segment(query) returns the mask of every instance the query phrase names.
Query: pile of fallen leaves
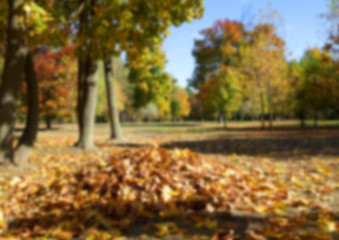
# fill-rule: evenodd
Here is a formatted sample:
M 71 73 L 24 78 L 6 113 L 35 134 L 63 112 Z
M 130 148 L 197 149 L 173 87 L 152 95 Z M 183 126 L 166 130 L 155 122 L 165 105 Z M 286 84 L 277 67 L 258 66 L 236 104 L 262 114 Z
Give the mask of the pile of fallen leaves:
M 8 188 L 6 198 L 1 204 L 7 223 L 3 230 L 4 236 L 18 236 L 25 239 L 49 236 L 58 239 L 69 239 L 81 236 L 90 236 L 92 229 L 104 229 L 108 235 L 107 239 L 119 234 L 135 222 L 158 218 L 170 219 L 192 216 L 196 213 L 212 214 L 219 213 L 230 213 L 234 210 L 241 210 L 279 215 L 280 217 L 269 222 L 269 228 L 260 230 L 262 234 L 287 239 L 281 230 L 291 228 L 291 221 L 281 217 L 285 209 L 290 206 L 303 205 L 309 206 L 310 203 L 297 198 L 291 189 L 276 176 L 274 169 L 266 170 L 259 168 L 242 169 L 233 164 L 213 160 L 186 150 L 175 150 L 171 151 L 160 148 L 150 147 L 111 153 L 101 159 L 95 159 L 88 161 L 76 168 L 61 171 L 57 168 L 45 179 L 17 177 L 8 182 L 3 188 Z M 216 223 L 211 221 L 206 224 L 209 228 L 217 229 Z M 304 220 L 296 218 L 300 225 L 306 224 Z M 229 239 L 234 239 L 227 232 Z M 276 227 L 271 227 L 273 221 Z M 297 239 L 311 239 L 301 237 Z

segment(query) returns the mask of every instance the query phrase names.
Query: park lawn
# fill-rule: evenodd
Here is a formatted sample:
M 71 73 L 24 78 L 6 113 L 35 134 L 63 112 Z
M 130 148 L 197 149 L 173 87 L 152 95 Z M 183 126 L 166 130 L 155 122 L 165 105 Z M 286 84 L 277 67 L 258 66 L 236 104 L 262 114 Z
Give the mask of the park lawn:
M 77 137 L 77 129 L 75 125 L 57 125 L 50 131 L 40 130 L 38 141 L 30 159 L 31 164 L 22 168 L 14 168 L 1 172 L 1 208 L 6 217 L 3 222 L 4 236 L 10 238 L 14 236 L 29 239 L 109 239 L 113 237 L 123 239 L 193 239 L 265 239 L 295 239 L 295 235 L 302 239 L 335 239 L 339 225 L 338 218 L 339 129 L 331 127 L 337 122 L 319 122 L 327 127 L 303 129 L 295 128 L 297 122 L 277 123 L 277 128 L 263 131 L 259 129 L 260 123 L 229 123 L 229 129 L 224 130 L 221 124 L 194 122 L 131 124 L 124 124 L 125 140 L 121 142 L 107 141 L 109 130 L 107 124 L 98 124 L 95 132 L 96 150 L 83 152 L 72 147 Z M 162 183 L 153 191 L 158 200 L 148 209 L 143 205 L 140 218 L 130 217 L 131 206 L 120 205 L 122 211 L 126 211 L 126 216 L 105 215 L 105 209 L 100 209 L 100 200 L 95 197 L 98 192 L 92 189 L 83 198 L 89 201 L 69 210 L 65 201 L 73 201 L 74 193 L 69 189 L 79 185 L 69 180 L 81 170 L 84 175 L 82 181 L 94 181 L 99 189 L 106 187 L 99 179 L 115 176 L 113 171 L 106 174 L 107 160 L 117 158 L 118 169 L 126 169 L 120 174 L 126 174 L 131 170 L 124 165 L 118 165 L 126 162 L 138 169 L 136 162 L 145 165 L 145 170 L 157 166 L 160 177 L 178 179 L 177 189 L 164 196 L 169 199 L 170 205 L 163 204 L 163 191 L 167 185 Z M 195 181 L 202 182 L 195 197 L 179 199 L 188 188 L 178 186 L 190 180 L 192 187 L 198 187 L 180 171 L 174 168 L 172 175 L 167 176 L 170 167 L 181 164 Z M 80 208 L 87 204 L 92 207 L 91 219 L 84 222 L 78 218 L 84 210 Z M 65 186 L 64 193 L 68 200 L 58 198 L 61 186 Z M 189 162 L 193 162 L 199 174 L 191 172 Z M 29 209 L 36 209 L 35 216 L 29 215 Z M 203 169 L 206 163 L 213 167 L 209 170 Z M 35 218 L 42 219 L 50 224 L 43 224 Z M 154 208 L 156 204 L 165 205 L 160 209 Z M 205 180 L 215 172 L 217 177 Z M 64 218 L 64 212 L 75 213 Z M 131 187 L 130 182 L 124 182 L 125 186 Z M 101 177 L 92 179 L 93 174 Z M 37 207 L 48 204 L 47 208 Z M 230 176 L 223 176 L 229 171 Z M 228 186 L 224 181 L 231 181 Z M 70 220 L 77 220 L 78 225 Z M 94 168 L 92 172 L 85 170 Z M 10 223 L 6 230 L 6 222 Z

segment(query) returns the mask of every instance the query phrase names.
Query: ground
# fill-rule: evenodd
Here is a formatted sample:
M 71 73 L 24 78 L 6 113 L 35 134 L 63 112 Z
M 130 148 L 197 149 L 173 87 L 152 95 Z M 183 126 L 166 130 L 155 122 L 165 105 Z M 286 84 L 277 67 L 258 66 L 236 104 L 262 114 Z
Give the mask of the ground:
M 95 133 L 96 149 L 88 152 L 83 152 L 72 147 L 77 137 L 77 129 L 75 125 L 55 125 L 52 130 L 41 129 L 37 143 L 30 159 L 31 165 L 21 168 L 1 169 L 1 196 L 8 204 L 2 204 L 4 237 L 48 239 L 111 239 L 113 236 L 132 239 L 193 239 L 338 239 L 339 181 L 339 129 L 336 122 L 320 122 L 318 128 L 309 127 L 305 129 L 297 128 L 297 121 L 275 122 L 275 128 L 262 130 L 259 122 L 229 123 L 227 130 L 217 123 L 198 122 L 123 124 L 125 138 L 123 142 L 108 141 L 109 131 L 107 124 L 98 124 Z M 127 198 L 132 198 L 132 193 L 137 192 L 142 195 L 148 185 L 142 179 L 154 179 L 154 195 L 158 197 L 152 204 L 142 206 L 143 211 L 134 209 L 136 200 L 121 205 L 125 216 L 118 216 L 115 209 L 110 216 L 119 222 L 113 223 L 103 209 L 111 205 L 98 200 L 83 201 L 78 208 L 73 206 L 78 197 L 78 189 L 84 190 L 84 186 L 79 183 L 89 181 L 94 187 L 107 190 L 107 182 L 102 182 L 103 177 L 113 181 L 120 173 L 122 178 L 129 174 L 143 182 L 140 186 L 129 179 L 118 182 L 125 186 L 124 190 L 133 188 Z M 72 218 L 79 220 L 82 230 L 75 230 L 74 224 L 62 225 L 72 217 L 66 214 L 55 213 L 56 209 L 73 212 Z M 81 217 L 87 204 L 97 211 L 88 213 L 95 218 L 83 223 Z M 142 215 L 141 212 L 149 217 L 132 217 L 127 214 Z M 194 198 L 186 192 L 190 189 L 195 192 Z M 71 210 L 64 202 L 73 201 Z M 113 165 L 122 172 L 115 172 L 109 164 Z M 91 195 L 93 190 L 87 190 L 86 200 Z M 58 199 L 64 195 L 72 200 Z M 151 171 L 149 177 L 139 177 Z M 107 197 L 96 192 L 103 200 Z M 173 187 L 171 178 L 178 184 Z M 69 187 L 62 193 L 65 184 Z M 30 208 L 38 212 L 29 213 Z M 20 135 L 20 125 L 16 133 Z M 53 212 L 53 222 L 49 212 Z M 132 166 L 126 167 L 125 162 Z M 79 175 L 84 176 L 79 181 Z M 55 215 L 61 218 L 56 220 Z M 148 170 L 154 167 L 154 171 Z

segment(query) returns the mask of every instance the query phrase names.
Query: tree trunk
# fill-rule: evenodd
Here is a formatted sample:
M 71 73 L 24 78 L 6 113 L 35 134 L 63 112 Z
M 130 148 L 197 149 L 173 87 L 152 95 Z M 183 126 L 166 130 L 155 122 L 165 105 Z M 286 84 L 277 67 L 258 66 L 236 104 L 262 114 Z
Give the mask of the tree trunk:
M 120 124 L 119 115 L 118 105 L 116 96 L 114 78 L 113 79 L 114 74 L 113 70 L 112 59 L 111 57 L 107 57 L 105 58 L 104 67 L 105 73 L 106 93 L 107 97 L 108 109 L 110 125 L 111 132 L 110 139 L 113 139 L 122 140 L 123 138 Z
M 244 121 L 245 116 L 244 111 L 241 111 L 240 115 L 241 113 L 240 118 L 241 119 L 239 120 Z
M 267 82 L 268 98 L 268 106 L 269 122 L 269 128 L 271 129 L 273 125 L 273 115 L 272 110 L 273 106 L 272 102 L 271 85 L 270 81 Z
M 47 115 L 45 118 L 46 125 L 46 129 L 49 130 L 51 129 L 51 117 Z
M 338 116 L 339 114 L 339 108 L 337 106 L 333 106 L 331 107 Z
M 79 122 L 82 122 L 82 126 L 79 133 L 80 137 L 79 139 L 78 146 L 79 147 L 86 150 L 94 148 L 93 136 L 95 121 L 95 113 L 97 94 L 97 86 L 98 78 L 97 74 L 98 66 L 98 60 L 94 60 L 91 56 L 88 55 L 86 63 L 86 69 L 84 77 L 83 88 L 84 94 L 80 119 L 79 117 Z
M 38 131 L 39 119 L 39 111 L 38 92 L 38 88 L 37 81 L 34 69 L 34 65 L 32 55 L 30 52 L 27 57 L 25 68 L 25 79 L 27 83 L 28 99 L 27 106 L 28 104 L 28 113 L 25 127 L 24 132 L 20 139 L 15 152 L 15 163 L 25 163 L 28 159 L 32 148 L 36 139 Z
M 263 129 L 265 128 L 264 109 L 265 107 L 264 102 L 264 97 L 262 92 L 260 95 L 260 100 L 261 116 L 261 128 Z
M 224 129 L 227 129 L 227 119 L 228 121 L 227 116 L 227 112 L 223 112 L 223 117 Z
M 299 117 L 300 115 L 300 126 L 301 128 L 305 128 L 305 113 L 303 109 L 300 111 Z
M 317 111 L 314 111 L 314 127 L 316 128 L 318 125 L 318 115 Z
M 24 0 L 8 0 L 8 15 L 7 36 L 7 40 L 4 69 L 0 89 L 0 163 L 8 163 L 14 161 L 13 136 L 16 113 L 16 107 L 22 79 L 27 53 L 27 46 L 26 33 L 22 26 L 23 11 L 22 6 Z
M 79 132 L 79 139 L 76 145 L 77 146 L 85 150 L 94 148 L 93 136 L 95 121 L 95 113 L 97 93 L 97 85 L 98 79 L 97 75 L 98 69 L 98 60 L 95 60 L 91 54 L 92 48 L 92 42 L 89 37 L 86 44 L 80 48 L 81 52 L 79 59 L 78 74 L 78 92 L 78 110 Z M 94 27 L 88 24 L 88 15 L 94 16 L 94 11 L 93 6 L 97 3 L 94 1 L 87 1 L 79 0 L 80 4 L 84 4 L 84 7 L 80 15 L 80 25 L 79 32 L 80 34 L 84 31 L 86 27 Z
M 222 111 L 220 111 L 218 117 L 218 122 L 219 124 L 223 123 L 224 119 L 223 121 L 223 115 Z
M 77 93 L 78 91 L 77 100 L 77 116 L 78 120 L 79 138 L 77 142 L 76 141 L 75 146 L 79 146 L 80 144 L 80 140 L 82 139 L 83 127 L 83 118 L 82 118 L 84 106 L 85 96 L 85 86 L 86 64 L 86 60 L 88 53 L 89 45 L 87 44 L 82 45 L 84 46 L 80 46 L 80 54 L 78 58 L 78 86 Z M 87 16 L 89 11 L 88 4 L 83 0 L 79 0 L 79 6 L 83 5 L 82 11 L 79 15 L 79 24 L 80 22 L 79 31 L 79 36 L 82 34 L 86 27 L 87 20 Z
M 268 108 L 269 114 L 269 128 L 271 129 L 273 125 L 273 121 L 272 106 L 271 99 L 269 98 Z
M 84 89 L 85 69 L 85 64 L 82 56 L 79 56 L 78 63 L 78 84 L 77 107 L 77 115 L 78 121 L 79 137 L 78 142 L 74 145 L 78 146 L 81 138 L 82 138 L 83 126 L 83 121 L 82 117 L 83 113 L 84 93 Z

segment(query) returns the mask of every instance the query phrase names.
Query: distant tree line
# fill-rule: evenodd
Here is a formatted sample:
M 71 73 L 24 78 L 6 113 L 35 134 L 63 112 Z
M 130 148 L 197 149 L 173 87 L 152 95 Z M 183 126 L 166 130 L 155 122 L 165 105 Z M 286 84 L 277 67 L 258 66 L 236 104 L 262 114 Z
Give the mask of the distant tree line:
M 339 77 L 338 66 L 339 62 L 332 48 L 337 44 L 326 45 L 323 49 L 311 48 L 306 50 L 303 57 L 299 60 L 287 61 L 286 56 L 285 42 L 277 33 L 277 29 L 274 24 L 267 22 L 260 22 L 251 26 L 246 26 L 242 22 L 227 20 L 217 22 L 211 27 L 201 31 L 201 38 L 195 41 L 193 53 L 196 63 L 193 76 L 189 83 L 194 90 L 190 96 L 191 110 L 190 119 L 196 119 L 217 118 L 226 123 L 227 117 L 236 120 L 260 119 L 264 128 L 266 120 L 271 128 L 274 119 L 300 118 L 301 126 L 305 126 L 305 119 L 313 119 L 316 127 L 318 119 L 333 119 L 339 117 L 338 105 L 339 99 Z

